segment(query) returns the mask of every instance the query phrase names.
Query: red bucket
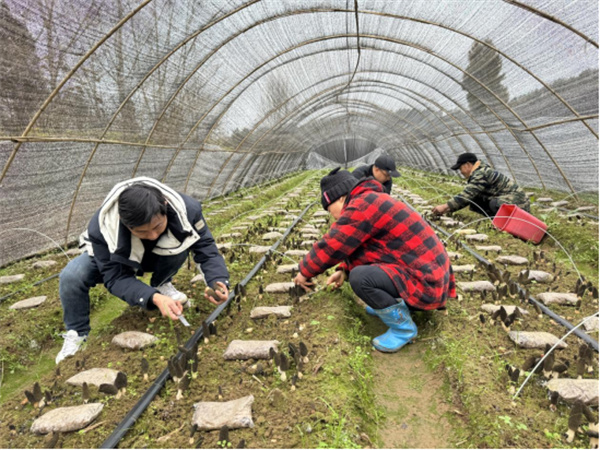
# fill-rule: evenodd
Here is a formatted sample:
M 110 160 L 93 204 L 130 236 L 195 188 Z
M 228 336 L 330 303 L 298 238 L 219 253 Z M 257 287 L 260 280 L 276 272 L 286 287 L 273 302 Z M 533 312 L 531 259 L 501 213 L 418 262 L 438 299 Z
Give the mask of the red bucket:
M 498 230 L 507 232 L 519 238 L 538 244 L 544 236 L 548 226 L 534 216 L 515 205 L 507 204 L 502 204 L 492 222 Z

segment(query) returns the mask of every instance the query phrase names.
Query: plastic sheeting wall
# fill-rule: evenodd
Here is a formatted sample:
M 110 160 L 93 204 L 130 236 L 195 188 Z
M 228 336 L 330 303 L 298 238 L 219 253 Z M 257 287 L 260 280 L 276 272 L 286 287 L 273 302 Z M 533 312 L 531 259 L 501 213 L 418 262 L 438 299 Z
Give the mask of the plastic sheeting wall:
M 444 172 L 460 152 L 471 151 L 524 185 L 559 189 L 569 192 L 598 189 L 598 5 L 596 1 L 431 0 L 230 1 L 118 0 L 1 0 L 0 5 L 0 185 L 0 265 L 53 246 L 40 232 L 61 243 L 75 239 L 114 183 L 133 176 L 152 176 L 203 200 L 302 167 L 328 143 L 358 139 L 392 155 L 402 165 Z M 311 166 L 340 162 L 339 149 L 311 159 Z M 353 158 L 373 159 L 357 150 Z

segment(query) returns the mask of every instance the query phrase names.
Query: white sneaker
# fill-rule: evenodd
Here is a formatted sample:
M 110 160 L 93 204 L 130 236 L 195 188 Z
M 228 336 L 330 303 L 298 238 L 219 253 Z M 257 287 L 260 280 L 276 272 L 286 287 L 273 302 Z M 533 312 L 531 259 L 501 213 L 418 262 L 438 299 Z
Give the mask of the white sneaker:
M 173 300 L 180 301 L 184 307 L 188 308 L 191 306 L 191 302 L 190 302 L 185 294 L 177 290 L 170 281 L 156 288 L 160 293 L 173 299 Z
M 80 349 L 87 339 L 87 335 L 83 336 L 79 336 L 77 331 L 73 330 L 69 330 L 68 332 L 62 335 L 64 339 L 63 347 L 56 357 L 56 364 L 60 363 L 64 359 L 67 357 L 72 356 Z

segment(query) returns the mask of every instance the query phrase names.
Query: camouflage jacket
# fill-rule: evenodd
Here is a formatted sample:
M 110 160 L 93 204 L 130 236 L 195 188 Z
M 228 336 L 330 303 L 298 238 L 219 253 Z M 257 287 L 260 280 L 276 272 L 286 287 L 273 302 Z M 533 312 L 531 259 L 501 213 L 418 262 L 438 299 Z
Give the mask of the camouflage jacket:
M 475 198 L 483 198 L 488 200 L 492 198 L 497 198 L 500 204 L 514 204 L 529 212 L 529 201 L 525 193 L 517 184 L 512 182 L 509 178 L 484 163 L 480 162 L 480 165 L 471 173 L 466 186 L 462 193 L 449 200 L 447 203 L 451 211 L 456 211 L 470 205 Z

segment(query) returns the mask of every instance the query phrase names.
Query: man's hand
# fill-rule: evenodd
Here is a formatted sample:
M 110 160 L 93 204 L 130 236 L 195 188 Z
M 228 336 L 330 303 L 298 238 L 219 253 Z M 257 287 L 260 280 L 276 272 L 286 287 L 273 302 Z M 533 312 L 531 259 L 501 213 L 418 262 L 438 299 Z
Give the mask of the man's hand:
M 326 283 L 328 285 L 334 285 L 334 289 L 336 289 L 340 288 L 347 278 L 345 271 L 341 270 L 339 270 L 329 277 Z
M 177 320 L 179 315 L 182 315 L 183 309 L 181 302 L 175 300 L 170 297 L 163 295 L 159 293 L 155 293 L 152 298 L 153 303 L 157 306 L 163 316 L 169 317 L 173 320 Z
M 436 206 L 432 209 L 432 213 L 435 215 L 441 215 L 445 214 L 449 209 L 449 207 L 447 204 L 444 204 Z
M 314 283 L 310 281 L 300 273 L 298 273 L 294 279 L 295 280 L 293 280 L 295 284 L 301 286 L 305 291 L 309 292 L 311 291 L 313 286 L 314 286 Z
M 219 305 L 226 301 L 229 295 L 229 292 L 227 287 L 224 283 L 220 282 L 216 282 L 216 288 L 218 288 L 214 290 L 208 286 L 205 290 L 204 296 L 212 303 L 216 305 Z

